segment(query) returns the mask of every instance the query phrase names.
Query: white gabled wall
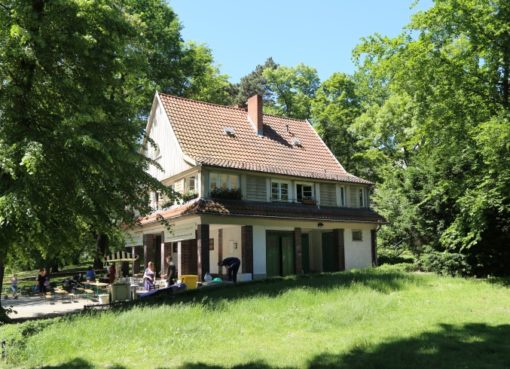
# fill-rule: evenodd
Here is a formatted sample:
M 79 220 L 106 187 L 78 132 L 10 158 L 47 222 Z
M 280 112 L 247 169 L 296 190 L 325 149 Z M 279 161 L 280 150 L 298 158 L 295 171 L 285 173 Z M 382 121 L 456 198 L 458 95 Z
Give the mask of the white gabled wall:
M 148 126 L 149 132 L 149 137 L 158 145 L 160 153 L 158 161 L 163 170 L 160 170 L 154 166 L 150 166 L 149 173 L 160 181 L 180 173 L 193 167 L 187 162 L 178 142 L 169 120 L 158 97 L 156 95 L 155 103 Z M 151 145 L 147 144 L 147 152 L 148 156 L 154 158 L 151 154 L 153 154 L 154 150 Z

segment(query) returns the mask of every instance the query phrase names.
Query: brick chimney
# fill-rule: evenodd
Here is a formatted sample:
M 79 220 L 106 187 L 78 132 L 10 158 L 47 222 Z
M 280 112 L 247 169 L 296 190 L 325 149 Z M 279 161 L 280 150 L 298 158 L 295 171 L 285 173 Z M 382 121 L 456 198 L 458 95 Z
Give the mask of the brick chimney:
M 262 114 L 263 107 L 262 96 L 257 94 L 249 98 L 247 102 L 248 108 L 248 116 L 250 121 L 254 127 L 258 134 L 256 135 L 263 136 L 263 112 Z

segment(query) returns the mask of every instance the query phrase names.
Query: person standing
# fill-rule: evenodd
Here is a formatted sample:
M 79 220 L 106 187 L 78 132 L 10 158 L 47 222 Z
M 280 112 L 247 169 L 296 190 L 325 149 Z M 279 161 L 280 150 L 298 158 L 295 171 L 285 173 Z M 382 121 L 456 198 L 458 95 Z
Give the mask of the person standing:
M 169 255 L 165 257 L 167 264 L 166 274 L 165 274 L 161 277 L 164 277 L 166 281 L 167 287 L 173 284 L 174 284 L 177 279 L 177 273 L 175 265 L 173 262 L 171 255 Z
M 46 268 L 40 268 L 38 276 L 37 275 L 38 291 L 39 293 L 44 294 L 47 292 L 47 273 Z
M 218 263 L 218 266 L 224 266 L 227 268 L 228 276 L 229 280 L 233 281 L 235 284 L 237 281 L 237 274 L 240 267 L 240 259 L 235 257 L 228 257 Z
M 151 261 L 149 261 L 145 270 L 143 278 L 144 282 L 144 286 L 145 290 L 150 291 L 155 289 L 155 283 L 154 285 L 156 275 L 155 274 L 154 267 L 154 263 Z
M 109 267 L 108 272 L 108 279 L 110 284 L 111 284 L 115 281 L 116 275 L 116 270 L 115 263 L 112 262 Z

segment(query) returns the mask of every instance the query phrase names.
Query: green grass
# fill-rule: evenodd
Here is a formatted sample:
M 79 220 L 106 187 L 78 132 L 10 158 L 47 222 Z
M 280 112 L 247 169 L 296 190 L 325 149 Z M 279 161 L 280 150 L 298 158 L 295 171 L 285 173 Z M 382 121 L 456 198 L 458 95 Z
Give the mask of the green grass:
M 235 368 L 444 368 L 510 368 L 510 295 L 508 285 L 483 281 L 373 270 L 271 280 L 189 293 L 176 299 L 134 306 L 120 310 L 90 313 L 69 317 L 7 325 L 0 328 L 0 336 L 8 341 L 6 366 L 29 368 L 178 368 L 185 369 L 206 368 L 210 369 Z

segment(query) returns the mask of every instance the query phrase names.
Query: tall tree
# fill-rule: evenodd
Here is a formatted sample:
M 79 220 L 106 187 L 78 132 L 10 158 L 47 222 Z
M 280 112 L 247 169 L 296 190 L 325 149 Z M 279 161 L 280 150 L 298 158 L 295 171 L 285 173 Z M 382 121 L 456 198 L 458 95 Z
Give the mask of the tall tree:
M 262 96 L 265 105 L 273 103 L 270 92 L 267 85 L 267 80 L 264 76 L 264 69 L 275 70 L 278 66 L 270 56 L 264 63 L 257 65 L 254 71 L 243 77 L 241 79 L 239 83 L 237 96 L 235 102 L 240 106 L 246 106 L 247 99 L 252 96 L 258 94 Z
M 350 129 L 356 119 L 361 113 L 361 105 L 355 91 L 355 84 L 351 77 L 345 74 L 339 73 L 334 73 L 330 78 L 321 83 L 311 104 L 311 116 L 316 129 L 326 144 L 346 169 L 355 174 L 361 174 L 363 167 L 358 165 L 356 155 L 355 157 L 356 140 Z
M 413 236 L 406 238 L 412 248 L 421 250 L 428 246 L 434 249 L 463 254 L 476 274 L 503 273 L 502 263 L 510 263 L 510 234 L 507 222 L 510 194 L 505 184 L 507 174 L 505 161 L 496 159 L 497 154 L 506 154 L 507 148 L 493 133 L 505 137 L 510 113 L 508 105 L 510 60 L 510 5 L 507 1 L 437 0 L 431 9 L 417 13 L 403 35 L 393 39 L 376 36 L 366 39 L 356 50 L 360 68 L 357 74 L 358 93 L 363 102 L 364 113 L 354 125 L 354 132 L 366 137 L 364 153 L 369 158 L 377 151 L 381 157 L 377 170 L 379 178 L 384 179 L 375 198 L 381 212 L 396 221 L 384 232 L 396 235 L 406 233 Z M 406 206 L 405 210 L 396 207 L 384 196 L 392 196 Z
M 300 119 L 306 119 L 311 117 L 311 105 L 320 82 L 316 69 L 303 64 L 299 64 L 295 67 L 278 66 L 277 68 L 267 68 L 263 70 L 263 75 L 267 82 L 268 91 L 270 98 L 273 102 L 266 110 L 269 113 Z

